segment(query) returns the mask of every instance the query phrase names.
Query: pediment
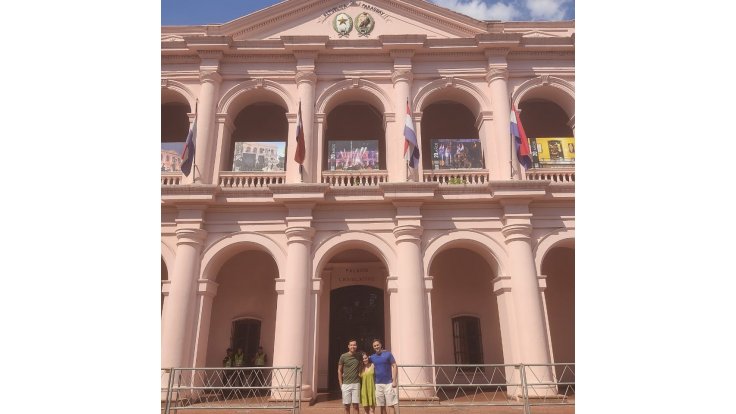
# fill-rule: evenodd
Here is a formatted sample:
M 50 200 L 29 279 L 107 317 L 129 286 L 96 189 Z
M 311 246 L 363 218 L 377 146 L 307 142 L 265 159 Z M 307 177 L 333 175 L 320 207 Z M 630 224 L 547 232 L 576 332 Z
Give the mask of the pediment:
M 534 31 L 527 32 L 522 35 L 522 37 L 527 38 L 549 38 L 562 37 L 557 35 L 547 32 L 536 30 L 532 30 Z
M 468 38 L 487 31 L 487 23 L 469 17 L 435 5 L 423 0 L 287 0 L 275 5 L 216 27 L 217 35 L 230 36 L 234 40 L 260 40 L 279 39 L 283 36 L 327 36 L 331 39 L 377 39 L 382 35 L 423 35 L 429 39 Z

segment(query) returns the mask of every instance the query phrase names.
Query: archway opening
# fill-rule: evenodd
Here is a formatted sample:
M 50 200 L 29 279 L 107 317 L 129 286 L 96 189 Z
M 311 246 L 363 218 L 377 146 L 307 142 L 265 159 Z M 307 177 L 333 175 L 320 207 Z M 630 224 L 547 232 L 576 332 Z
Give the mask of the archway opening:
M 469 108 L 462 104 L 449 101 L 440 101 L 430 105 L 423 110 L 421 123 L 422 149 L 423 159 L 422 163 L 425 170 L 465 169 L 476 168 L 484 168 L 484 158 L 478 130 L 475 126 L 475 117 Z
M 497 301 L 493 291 L 492 280 L 496 277 L 490 264 L 479 254 L 469 249 L 456 247 L 445 250 L 436 255 L 428 272 L 433 278 L 433 288 L 431 293 L 432 307 L 432 320 L 434 347 L 435 364 L 504 364 L 500 322 Z
M 189 116 L 190 108 L 188 104 L 176 101 L 172 101 L 162 103 L 161 108 L 161 172 L 175 172 L 180 171 L 181 161 L 181 156 L 190 126 Z M 168 96 L 176 93 L 169 92 Z
M 275 285 L 278 274 L 278 269 L 275 261 L 269 254 L 258 250 L 246 250 L 238 253 L 227 260 L 217 273 L 216 281 L 218 285 L 217 294 L 213 299 L 206 356 L 206 366 L 216 367 L 221 365 L 226 349 L 239 346 L 244 347 L 246 361 L 251 361 L 259 344 L 270 357 L 273 353 L 277 296 Z M 255 345 L 256 336 L 260 343 Z M 247 322 L 243 327 L 241 321 Z
M 163 312 L 165 296 L 163 292 L 163 287 L 164 283 L 168 280 L 168 269 L 162 257 L 161 259 L 161 291 L 162 289 L 161 296 L 161 314 L 163 314 Z
M 232 171 L 284 171 L 286 148 L 288 141 L 288 122 L 286 118 L 286 109 L 276 104 L 265 102 L 259 102 L 248 106 L 239 112 L 234 121 L 234 130 L 231 136 L 230 146 L 225 164 Z
M 331 110 L 327 116 L 323 154 L 323 170 L 331 171 L 354 170 L 386 170 L 385 133 L 383 126 L 383 115 L 373 106 L 364 102 L 353 101 L 341 104 Z
M 575 140 L 572 129 L 568 124 L 569 118 L 563 109 L 555 103 L 544 99 L 532 99 L 523 101 L 520 105 L 520 117 L 531 147 L 534 167 L 539 168 L 574 166 L 575 160 Z
M 575 254 L 574 247 L 557 247 L 553 248 L 545 255 L 541 268 L 542 274 L 546 276 L 546 282 L 547 286 L 544 293 L 545 296 L 554 363 L 575 363 Z
M 373 339 L 382 339 L 384 344 L 388 344 L 389 322 L 389 296 L 385 289 L 387 270 L 383 262 L 371 252 L 358 248 L 343 247 L 342 251 L 334 254 L 321 272 L 324 288 L 322 292 L 319 323 L 321 327 L 318 350 L 318 389 L 333 392 L 339 391 L 337 375 L 337 368 L 340 355 L 348 351 L 347 347 L 349 339 L 356 339 L 359 350 L 372 354 L 371 344 Z

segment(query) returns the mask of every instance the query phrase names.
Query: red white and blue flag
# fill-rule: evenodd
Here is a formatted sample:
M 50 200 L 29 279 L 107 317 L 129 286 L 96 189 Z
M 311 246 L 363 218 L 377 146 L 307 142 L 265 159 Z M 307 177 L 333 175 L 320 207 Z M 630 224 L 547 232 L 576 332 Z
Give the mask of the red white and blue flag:
M 405 140 L 404 145 L 404 157 L 410 167 L 415 168 L 418 166 L 420 155 L 416 134 L 413 125 L 409 104 L 407 99 L 404 133 Z
M 510 116 L 510 127 L 516 150 L 517 158 L 520 164 L 524 166 L 525 170 L 531 168 L 532 164 L 530 149 L 527 137 L 523 128 L 519 114 L 512 104 Z
M 196 137 L 197 119 L 195 114 L 195 118 L 190 128 L 183 150 L 181 158 L 182 159 L 182 163 L 180 168 L 186 177 L 190 174 L 194 159 L 195 155 L 196 143 Z
M 297 117 L 297 129 L 296 136 L 297 146 L 295 154 L 294 159 L 299 165 L 303 164 L 305 157 L 305 149 L 304 134 L 303 129 L 301 107 L 301 102 L 299 102 L 299 107 Z

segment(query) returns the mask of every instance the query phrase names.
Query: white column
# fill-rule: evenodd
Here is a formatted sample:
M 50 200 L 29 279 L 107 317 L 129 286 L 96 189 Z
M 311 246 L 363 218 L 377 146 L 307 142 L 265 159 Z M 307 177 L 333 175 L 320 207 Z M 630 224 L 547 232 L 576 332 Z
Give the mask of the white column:
M 311 330 L 306 326 L 311 320 L 310 294 L 312 285 L 311 262 L 311 246 L 314 229 L 309 226 L 311 219 L 311 206 L 297 208 L 291 207 L 287 220 L 288 226 L 286 230 L 287 242 L 287 259 L 285 277 L 277 299 L 276 329 L 273 366 L 306 368 L 306 356 L 309 346 L 307 335 Z M 304 376 L 302 382 L 302 399 L 310 399 L 312 390 L 309 376 Z
M 516 158 L 511 156 L 513 150 L 511 141 L 510 128 L 510 96 L 508 88 L 508 71 L 503 56 L 502 63 L 498 63 L 499 56 L 489 55 L 489 67 L 486 77 L 490 91 L 493 125 L 491 129 L 491 134 L 485 137 L 492 141 L 486 143 L 486 150 L 492 153 L 486 155 L 486 165 L 491 171 L 491 179 L 498 180 L 506 180 L 511 178 L 511 163 Z M 515 172 L 519 170 L 518 161 L 513 164 Z
M 411 87 L 413 79 L 413 75 L 410 69 L 393 70 L 392 79 L 394 87 L 394 106 L 396 110 L 393 125 L 386 129 L 386 146 L 387 166 L 390 182 L 402 182 L 408 180 L 417 181 L 419 166 L 413 169 L 407 169 L 403 151 L 404 145 L 404 137 L 403 133 L 405 122 L 407 99 L 411 105 Z M 411 108 L 412 114 L 415 108 Z
M 322 183 L 322 170 L 325 165 L 324 158 L 325 138 L 325 127 L 326 115 L 323 113 L 315 113 L 316 129 L 315 135 L 316 139 L 316 159 L 315 163 L 316 167 L 315 172 L 315 182 Z
M 526 202 L 501 202 L 504 207 L 504 225 L 502 232 L 504 236 L 510 262 L 509 267 L 511 279 L 510 285 L 513 297 L 513 309 L 518 339 L 518 362 L 526 364 L 550 364 L 551 360 L 548 347 L 549 343 L 542 300 L 531 241 L 531 214 Z M 534 375 L 527 374 L 528 383 L 552 381 L 551 369 L 538 367 L 533 367 Z M 534 393 L 538 395 L 555 394 L 552 388 L 533 387 Z
M 176 257 L 167 303 L 167 307 L 162 324 L 162 351 L 161 362 L 163 368 L 176 367 L 186 367 L 190 365 L 188 360 L 189 350 L 185 348 L 188 341 L 187 332 L 191 322 L 189 317 L 196 306 L 197 278 L 199 270 L 201 249 L 206 233 L 203 229 L 180 226 L 176 231 L 178 239 Z
M 399 219 L 399 226 L 395 227 L 393 232 L 396 238 L 397 256 L 401 258 L 398 268 L 398 308 L 391 309 L 392 315 L 392 326 L 395 319 L 393 314 L 398 313 L 398 330 L 401 354 L 395 354 L 398 363 L 406 365 L 431 365 L 430 344 L 430 333 L 425 282 L 423 274 L 421 246 L 421 238 L 422 230 L 421 226 L 413 224 L 400 224 L 406 220 Z M 431 369 L 407 368 L 404 375 L 401 371 L 399 382 L 410 381 L 415 384 L 429 384 L 431 380 Z M 405 215 L 411 211 L 419 212 L 418 206 L 412 207 L 398 207 L 397 217 Z M 406 390 L 415 398 L 422 398 L 426 390 L 418 388 L 412 391 Z
M 200 75 L 201 86 L 197 108 L 197 129 L 195 159 L 196 167 L 185 181 L 189 184 L 192 179 L 194 183 L 205 184 L 211 184 L 213 179 L 216 134 L 215 117 L 218 91 L 222 78 L 217 71 L 202 71 Z

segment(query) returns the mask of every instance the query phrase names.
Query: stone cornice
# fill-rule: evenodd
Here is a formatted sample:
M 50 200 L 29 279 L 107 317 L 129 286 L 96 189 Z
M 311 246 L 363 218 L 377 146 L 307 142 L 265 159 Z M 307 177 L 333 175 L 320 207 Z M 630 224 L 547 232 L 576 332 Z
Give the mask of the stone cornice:
M 281 39 L 282 40 L 284 49 L 291 52 L 296 51 L 312 52 L 319 51 L 326 49 L 327 42 L 329 41 L 329 36 L 315 35 L 307 35 L 303 36 L 282 36 Z
M 200 204 L 210 204 L 215 201 L 215 196 L 219 193 L 220 187 L 215 185 L 195 184 L 186 184 L 188 185 L 166 186 L 161 186 L 161 192 L 162 204 Z
M 423 47 L 427 41 L 427 35 L 414 35 L 404 34 L 402 35 L 382 35 L 378 36 L 381 45 L 393 51 L 403 50 L 408 51 L 419 49 Z
M 394 200 L 398 201 L 403 200 L 429 200 L 433 198 L 435 192 L 439 186 L 439 183 L 407 182 L 397 182 L 393 183 L 380 183 L 379 186 L 381 189 L 386 200 Z
M 537 199 L 545 196 L 550 183 L 550 181 L 524 180 L 493 180 L 489 182 L 489 187 L 491 194 L 494 199 L 502 199 L 506 198 L 513 199 Z
M 315 202 L 324 200 L 325 194 L 328 190 L 330 184 L 314 183 L 296 183 L 294 184 L 275 184 L 269 185 L 269 189 L 272 191 L 274 201 L 285 203 L 290 201 L 311 202 Z

